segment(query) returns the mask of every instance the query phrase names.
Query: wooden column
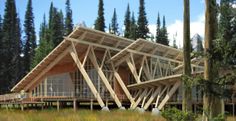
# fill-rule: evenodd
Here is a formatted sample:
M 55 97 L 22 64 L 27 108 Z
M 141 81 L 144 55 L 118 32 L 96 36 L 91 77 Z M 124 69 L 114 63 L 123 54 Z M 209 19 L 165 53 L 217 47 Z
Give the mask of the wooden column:
M 73 101 L 73 108 L 75 112 L 77 109 L 77 100 L 75 98 Z
M 58 99 L 57 104 L 57 110 L 59 113 L 60 107 L 60 103 Z
M 21 111 L 24 111 L 24 104 L 21 104 Z
M 91 99 L 90 102 L 90 110 L 93 110 L 93 99 Z

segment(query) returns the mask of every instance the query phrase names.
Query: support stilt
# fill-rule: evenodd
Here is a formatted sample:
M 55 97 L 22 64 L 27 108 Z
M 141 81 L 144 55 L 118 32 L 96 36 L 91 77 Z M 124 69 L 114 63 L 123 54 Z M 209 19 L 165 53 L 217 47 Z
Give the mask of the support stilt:
M 60 103 L 61 102 L 57 101 L 57 111 L 59 111 L 60 107 Z
M 91 98 L 90 103 L 90 110 L 93 110 L 93 100 Z
M 21 111 L 24 111 L 24 104 L 21 104 Z
M 75 112 L 77 109 L 77 100 L 75 98 L 73 101 L 73 108 Z

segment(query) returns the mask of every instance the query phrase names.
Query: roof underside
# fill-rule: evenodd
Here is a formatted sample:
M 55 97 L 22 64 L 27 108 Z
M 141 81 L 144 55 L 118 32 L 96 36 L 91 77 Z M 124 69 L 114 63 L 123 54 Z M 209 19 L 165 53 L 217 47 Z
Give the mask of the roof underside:
M 166 46 L 165 46 L 161 44 L 151 42 L 146 40 L 140 39 L 139 39 L 134 42 L 121 51 L 111 58 L 111 62 L 112 61 L 115 63 L 121 60 L 125 57 L 130 55 L 130 51 L 131 52 L 135 53 L 136 58 L 140 58 L 139 57 L 144 55 L 144 54 L 148 56 L 153 56 L 160 58 L 168 58 L 169 61 L 172 61 L 182 63 L 183 55 L 181 50 Z M 125 61 L 124 59 L 123 61 Z
M 67 37 L 51 52 L 34 68 L 16 85 L 13 87 L 11 91 L 18 92 L 22 90 L 32 81 L 40 74 L 46 71 L 47 67 L 52 63 L 63 53 L 70 49 L 71 43 L 71 42 L 75 41 L 78 42 L 77 49 L 78 52 L 84 52 L 89 45 L 92 45 L 98 47 L 97 49 L 101 48 L 108 48 L 113 51 L 113 55 L 112 56 L 111 61 L 118 61 L 123 57 L 127 55 L 130 51 L 134 51 L 139 52 L 134 56 L 141 56 L 141 54 L 145 54 L 154 55 L 160 57 L 164 57 L 175 60 L 181 62 L 182 60 L 182 51 L 177 49 L 147 41 L 148 40 L 139 39 L 136 41 L 120 37 L 102 32 L 95 30 L 82 27 L 78 27 Z M 62 64 L 67 62 L 65 61 L 72 61 L 72 60 L 67 52 L 66 56 L 59 61 Z

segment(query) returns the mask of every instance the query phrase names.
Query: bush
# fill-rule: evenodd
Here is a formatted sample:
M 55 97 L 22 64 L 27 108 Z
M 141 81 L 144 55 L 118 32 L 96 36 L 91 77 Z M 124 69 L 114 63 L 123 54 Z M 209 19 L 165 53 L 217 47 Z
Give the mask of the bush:
M 165 110 L 160 114 L 168 121 L 195 121 L 197 117 L 197 115 L 193 113 L 181 111 L 175 108 L 169 108 Z

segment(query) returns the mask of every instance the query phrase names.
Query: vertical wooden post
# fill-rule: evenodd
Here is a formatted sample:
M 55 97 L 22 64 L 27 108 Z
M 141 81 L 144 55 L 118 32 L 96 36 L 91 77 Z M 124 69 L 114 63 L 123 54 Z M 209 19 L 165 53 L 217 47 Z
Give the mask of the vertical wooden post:
M 8 104 L 6 104 L 6 108 L 8 111 Z
M 75 98 L 73 101 L 73 108 L 75 112 L 77 109 L 77 100 Z
M 108 99 L 106 99 L 106 107 L 108 107 Z
M 21 104 L 21 111 L 24 111 L 24 104 Z
M 235 105 L 233 101 L 233 120 L 235 117 Z
M 60 103 L 58 99 L 57 101 L 57 109 L 58 113 L 60 109 Z
M 90 102 L 90 110 L 93 110 L 93 99 L 91 99 Z

